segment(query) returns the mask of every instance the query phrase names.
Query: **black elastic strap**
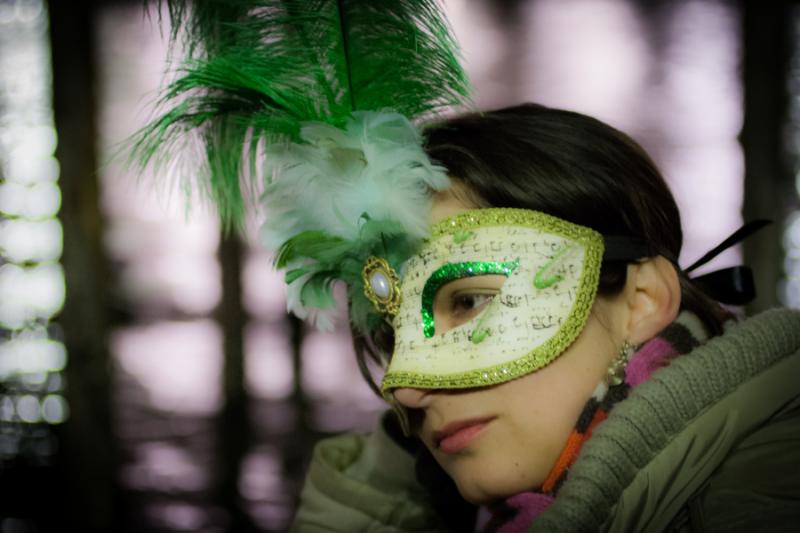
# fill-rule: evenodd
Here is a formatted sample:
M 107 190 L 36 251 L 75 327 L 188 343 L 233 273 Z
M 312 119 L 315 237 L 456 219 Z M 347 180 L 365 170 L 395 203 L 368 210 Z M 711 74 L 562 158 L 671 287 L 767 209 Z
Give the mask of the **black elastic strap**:
M 751 302 L 756 297 L 755 285 L 751 268 L 744 266 L 735 266 L 711 272 L 691 279 L 708 295 L 723 304 L 740 306 Z
M 708 295 L 719 302 L 730 305 L 744 305 L 755 299 L 755 286 L 751 268 L 744 266 L 735 266 L 714 271 L 691 279 Z M 644 240 L 630 237 L 612 235 L 604 237 L 605 247 L 603 261 L 630 261 L 661 254 L 679 268 L 676 258 L 654 250 Z M 739 243 L 754 233 L 773 222 L 765 219 L 758 219 L 745 224 L 683 271 L 688 273 L 706 264 L 725 250 Z
M 646 257 L 652 256 L 651 248 L 645 240 L 632 237 L 613 235 L 608 236 L 604 236 L 604 250 L 603 261 L 632 261 Z
M 758 219 L 747 223 L 743 225 L 718 245 L 684 270 L 687 274 L 707 263 L 725 250 L 742 241 L 749 236 L 767 225 L 771 224 L 772 220 Z

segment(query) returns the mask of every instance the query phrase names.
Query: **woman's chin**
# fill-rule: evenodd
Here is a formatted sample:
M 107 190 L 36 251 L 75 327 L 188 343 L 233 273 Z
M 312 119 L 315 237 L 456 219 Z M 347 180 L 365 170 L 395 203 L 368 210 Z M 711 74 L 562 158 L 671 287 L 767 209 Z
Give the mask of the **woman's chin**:
M 462 487 L 461 485 L 457 485 L 462 498 L 474 505 L 487 505 L 503 499 L 508 496 L 503 496 L 493 491 L 486 490 L 486 488 L 469 484 Z
M 462 497 L 469 502 L 475 505 L 487 505 L 529 490 L 542 484 L 528 476 L 512 475 L 505 475 L 501 472 L 496 471 L 491 473 L 483 473 L 479 472 L 462 475 L 454 475 L 453 478 Z

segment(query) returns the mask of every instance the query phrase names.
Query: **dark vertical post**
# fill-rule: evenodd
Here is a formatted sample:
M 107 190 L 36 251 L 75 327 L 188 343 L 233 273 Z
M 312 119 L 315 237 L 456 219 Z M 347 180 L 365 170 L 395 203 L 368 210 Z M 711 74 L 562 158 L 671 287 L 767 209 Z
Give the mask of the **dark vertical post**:
M 217 317 L 224 335 L 224 359 L 222 381 L 224 404 L 219 420 L 217 438 L 219 453 L 217 462 L 218 500 L 230 515 L 229 531 L 242 532 L 254 530 L 248 515 L 242 507 L 239 489 L 239 480 L 242 462 L 252 442 L 252 431 L 249 415 L 249 400 L 245 385 L 245 369 L 243 327 L 246 319 L 242 303 L 242 287 L 241 272 L 243 247 L 237 234 L 224 234 L 221 238 L 218 255 L 221 266 L 223 294 Z
M 305 410 L 307 406 L 307 400 L 303 390 L 302 379 L 303 365 L 302 356 L 303 328 L 304 328 L 303 321 L 292 314 L 288 314 L 287 319 L 292 357 L 293 385 L 291 397 L 292 401 L 297 409 L 299 414 L 305 414 Z
M 786 0 L 763 2 L 744 0 L 742 4 L 743 42 L 744 123 L 741 138 L 745 159 L 745 196 L 743 212 L 745 220 L 760 218 L 773 219 L 775 223 L 744 243 L 745 262 L 753 268 L 758 296 L 748 310 L 756 312 L 779 304 L 776 288 L 782 276 L 783 254 L 781 247 L 782 223 L 791 206 L 789 202 L 794 196 L 792 188 L 792 168 L 787 151 L 785 134 L 788 114 L 788 79 L 792 47 L 793 2 Z
M 527 29 L 521 16 L 522 8 L 525 0 L 490 0 L 487 4 L 490 12 L 503 34 L 503 48 L 494 68 L 502 78 L 504 88 L 502 96 L 491 104 L 496 106 L 518 103 L 523 77 L 529 77 L 531 73 L 526 71 L 520 63 L 523 55 L 520 51 L 520 44 L 524 42 Z
M 93 9 L 91 2 L 55 2 L 49 4 L 53 75 L 53 109 L 58 138 L 56 156 L 60 164 L 62 201 L 60 217 L 63 226 L 64 244 L 62 261 L 66 284 L 66 302 L 58 321 L 62 324 L 69 361 L 65 371 L 67 380 L 65 396 L 70 407 L 70 417 L 60 430 L 60 465 L 67 488 L 62 494 L 71 526 L 63 525 L 64 529 L 88 532 L 119 531 L 114 521 L 118 514 L 118 492 L 116 482 L 117 451 L 112 431 L 110 401 L 110 365 L 107 338 L 107 293 L 105 284 L 108 270 L 101 240 L 103 224 L 98 201 L 97 158 L 95 147 L 97 143 L 96 117 Z

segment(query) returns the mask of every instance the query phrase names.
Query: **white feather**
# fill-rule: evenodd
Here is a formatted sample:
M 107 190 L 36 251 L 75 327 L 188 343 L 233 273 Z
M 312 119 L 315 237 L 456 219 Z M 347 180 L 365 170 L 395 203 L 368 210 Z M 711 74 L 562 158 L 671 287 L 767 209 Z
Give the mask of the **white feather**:
M 302 276 L 286 286 L 286 301 L 287 311 L 316 327 L 319 331 L 330 332 L 334 330 L 334 321 L 336 310 L 336 306 L 329 309 L 323 309 L 307 307 L 302 304 L 301 293 L 303 285 L 307 282 L 311 274 Z
M 309 123 L 300 130 L 304 144 L 289 143 L 267 147 L 267 175 L 272 175 L 272 181 L 267 185 L 262 201 L 268 217 L 261 230 L 261 238 L 264 245 L 274 250 L 290 238 L 304 231 L 319 230 L 351 240 L 357 238 L 360 219 L 364 213 L 375 220 L 394 220 L 412 237 L 423 238 L 427 233 L 427 220 L 430 208 L 430 191 L 448 188 L 449 180 L 443 168 L 431 164 L 421 145 L 421 135 L 405 116 L 393 112 L 356 112 L 343 130 L 323 123 Z

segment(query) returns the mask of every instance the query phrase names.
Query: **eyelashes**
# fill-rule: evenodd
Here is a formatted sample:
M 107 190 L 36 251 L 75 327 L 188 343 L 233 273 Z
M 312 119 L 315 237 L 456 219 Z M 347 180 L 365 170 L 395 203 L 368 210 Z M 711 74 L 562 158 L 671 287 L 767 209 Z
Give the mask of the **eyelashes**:
M 480 290 L 470 291 L 457 292 L 451 295 L 448 304 L 448 309 L 451 316 L 462 320 L 462 323 L 467 321 L 476 316 L 492 301 L 499 291 L 488 292 Z

